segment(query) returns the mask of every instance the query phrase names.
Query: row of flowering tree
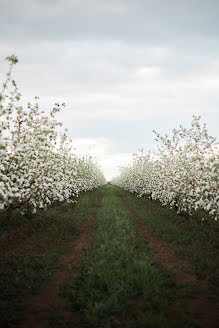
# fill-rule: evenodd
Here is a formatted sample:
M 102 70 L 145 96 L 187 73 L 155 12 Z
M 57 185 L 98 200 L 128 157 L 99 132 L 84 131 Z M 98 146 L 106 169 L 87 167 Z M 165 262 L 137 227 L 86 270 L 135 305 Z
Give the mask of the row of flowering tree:
M 23 212 L 28 211 L 36 212 L 37 208 L 45 208 L 50 204 L 56 201 L 72 201 L 79 194 L 84 191 L 93 189 L 104 184 L 105 180 L 101 170 L 91 157 L 79 157 L 73 154 L 71 150 L 70 141 L 67 137 L 66 133 L 58 133 L 60 124 L 55 118 L 56 113 L 59 112 L 64 105 L 55 104 L 53 109 L 47 114 L 39 109 L 38 103 L 32 104 L 28 103 L 27 108 L 20 105 L 21 94 L 19 92 L 16 83 L 12 78 L 12 68 L 18 61 L 16 56 L 6 57 L 10 65 L 6 80 L 0 93 L 0 213 L 6 212 L 10 215 L 11 211 L 16 208 L 21 208 Z
M 159 146 L 155 152 L 141 153 L 134 155 L 133 163 L 128 166 L 121 169 L 121 174 L 111 182 L 119 186 L 140 196 L 148 197 L 154 200 L 159 200 L 162 204 L 177 208 L 178 212 L 186 212 L 192 215 L 195 211 L 198 215 L 205 212 L 217 220 L 219 216 L 219 191 L 218 180 L 219 156 L 218 145 L 214 137 L 209 136 L 205 124 L 202 126 L 200 122 L 200 117 L 193 117 L 191 128 L 187 129 L 181 126 L 179 129 L 174 129 L 171 136 L 166 135 L 162 136 L 154 131 Z

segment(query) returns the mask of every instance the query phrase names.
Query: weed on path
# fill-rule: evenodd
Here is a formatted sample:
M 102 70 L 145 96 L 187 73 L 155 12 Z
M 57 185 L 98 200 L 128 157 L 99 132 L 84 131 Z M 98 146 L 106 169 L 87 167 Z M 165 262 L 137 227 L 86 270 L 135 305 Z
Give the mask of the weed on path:
M 34 217 L 32 222 L 21 221 L 18 228 L 11 228 L 3 224 L 0 239 L 1 254 L 0 259 L 0 327 L 29 327 L 33 328 L 38 327 L 117 328 L 185 328 L 200 327 L 213 328 L 217 327 L 215 290 L 216 284 L 215 263 L 212 258 L 216 256 L 216 240 L 215 231 L 207 224 L 201 226 L 191 219 L 180 217 L 173 211 L 162 207 L 156 202 L 139 198 L 118 188 L 108 185 L 95 191 L 86 193 L 80 196 L 78 203 L 74 206 L 65 203 L 54 207 L 43 213 L 43 217 Z M 9 241 L 6 247 L 4 240 Z M 204 257 L 208 254 L 208 260 Z
M 158 265 L 151 252 L 148 246 L 147 240 L 138 236 L 135 226 L 124 209 L 121 202 L 115 195 L 115 191 L 113 187 L 105 187 L 104 197 L 97 215 L 97 227 L 93 245 L 88 254 L 86 260 L 87 265 L 83 267 L 81 274 L 77 277 L 72 277 L 71 283 L 65 286 L 63 293 L 70 303 L 74 311 L 80 311 L 83 316 L 83 327 L 167 327 L 195 327 L 180 311 L 175 318 L 169 319 L 169 308 L 177 301 L 177 292 L 174 284 L 165 271 Z
M 40 327 L 44 327 L 50 320 L 51 315 L 55 314 L 56 317 L 58 315 L 66 321 L 76 322 L 77 323 L 81 316 L 76 315 L 76 319 L 64 300 L 60 295 L 60 286 L 69 279 L 72 266 L 74 267 L 74 272 L 79 269 L 80 263 L 80 257 L 83 256 L 84 250 L 86 248 L 90 245 L 93 235 L 94 225 L 94 221 L 97 210 L 97 206 L 94 206 L 84 225 L 81 227 L 79 236 L 70 246 L 70 252 L 64 256 L 64 257 L 60 262 L 60 268 L 54 273 L 49 281 L 41 289 L 36 295 L 27 297 L 25 301 L 27 305 L 26 310 L 25 320 L 22 326 L 35 328 Z
M 79 257 L 83 249 L 88 243 L 92 236 L 92 221 L 96 210 L 95 205 L 100 197 L 99 191 L 94 191 L 81 195 L 76 206 L 66 203 L 60 205 L 41 213 L 41 217 L 34 216 L 31 222 L 24 222 L 25 228 L 25 232 L 21 229 L 16 229 L 17 241 L 17 246 L 14 241 L 8 243 L 7 248 L 3 248 L 1 253 L 0 260 L 0 327 L 43 327 L 39 318 L 41 317 L 48 321 L 48 313 L 43 313 L 56 307 L 56 299 L 58 303 L 58 285 L 66 279 L 71 265 L 75 258 Z M 5 228 L 8 237 L 10 234 L 10 230 Z M 37 294 L 39 289 L 42 285 L 40 292 L 41 296 Z M 26 322 L 23 321 L 25 316 Z
M 217 294 L 215 286 L 216 282 L 215 280 L 213 286 L 210 281 L 201 279 L 201 274 L 198 275 L 191 257 L 190 262 L 186 255 L 188 251 L 188 245 L 182 244 L 181 247 L 181 253 L 174 252 L 174 248 L 173 245 L 167 243 L 167 240 L 175 242 L 175 246 L 177 243 L 177 238 L 181 240 L 186 238 L 186 225 L 184 229 L 174 228 L 174 221 L 170 222 L 166 221 L 166 225 L 169 225 L 173 228 L 169 230 L 163 228 L 164 222 L 159 225 L 158 222 L 159 218 L 165 220 L 164 214 L 162 217 L 162 210 L 165 214 L 166 210 L 160 209 L 160 213 L 156 210 L 154 217 L 156 222 L 152 222 L 152 214 L 148 210 L 148 206 L 142 207 L 143 200 L 139 200 L 135 196 L 127 194 L 127 193 L 117 188 L 117 195 L 122 201 L 125 209 L 137 227 L 139 234 L 148 239 L 150 245 L 153 250 L 158 261 L 164 269 L 168 271 L 171 277 L 175 282 L 179 290 L 179 297 L 173 308 L 173 317 L 175 310 L 183 309 L 189 316 L 200 327 L 216 328 L 219 321 L 217 299 Z M 202 252 L 202 248 L 198 245 L 197 236 L 194 236 L 193 242 L 195 242 L 197 249 L 197 253 L 200 252 L 199 257 L 205 256 Z M 162 237 L 161 231 L 165 232 L 162 242 L 156 235 Z M 147 204 L 151 202 L 153 206 L 153 202 L 143 199 Z M 148 230 L 148 224 L 151 229 L 151 231 L 153 226 L 153 233 Z M 209 268 L 205 268 L 207 272 L 205 273 L 206 277 Z M 201 231 L 201 234 L 199 231 L 199 236 L 205 232 Z M 192 222 L 187 222 L 190 227 Z M 195 235 L 195 229 L 191 232 Z M 199 243 L 203 243 L 202 237 Z M 213 235 L 214 227 L 211 232 Z M 175 235 L 173 235 L 173 231 L 175 231 Z M 186 251 L 182 249 L 186 247 Z M 212 276 L 216 273 L 212 272 Z M 182 219 L 180 216 L 178 220 Z

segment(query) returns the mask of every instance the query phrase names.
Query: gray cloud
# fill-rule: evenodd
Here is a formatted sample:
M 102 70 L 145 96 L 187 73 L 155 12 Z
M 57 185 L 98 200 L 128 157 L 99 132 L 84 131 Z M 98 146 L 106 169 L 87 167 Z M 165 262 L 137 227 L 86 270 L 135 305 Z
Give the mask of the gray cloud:
M 55 101 L 66 101 L 67 109 L 58 116 L 68 128 L 71 137 L 93 138 L 106 137 L 112 148 L 106 156 L 110 157 L 110 151 L 115 152 L 132 152 L 145 145 L 149 147 L 153 142 L 152 128 L 166 133 L 181 123 L 188 124 L 193 114 L 201 114 L 206 122 L 209 123 L 210 132 L 214 135 L 218 132 L 216 121 L 219 102 L 218 90 L 219 80 L 219 0 L 213 0 L 18 0 L 0 0 L 0 72 L 6 72 L 6 65 L 3 59 L 11 53 L 17 53 L 20 62 L 15 68 L 15 76 L 26 101 L 31 99 L 36 95 L 40 95 L 42 108 L 50 108 Z
M 124 40 L 127 42 L 140 42 L 148 44 L 164 44 L 186 42 L 198 42 L 198 38 L 205 39 L 218 39 L 219 25 L 218 19 L 219 3 L 217 0 L 152 0 L 137 0 L 133 1 L 129 0 L 113 0 L 109 1 L 93 0 L 61 0 L 53 1 L 21 0 L 17 1 L 11 0 L 1 0 L 1 31 L 2 37 L 13 39 L 40 40 L 80 40 L 84 39 L 88 40 Z

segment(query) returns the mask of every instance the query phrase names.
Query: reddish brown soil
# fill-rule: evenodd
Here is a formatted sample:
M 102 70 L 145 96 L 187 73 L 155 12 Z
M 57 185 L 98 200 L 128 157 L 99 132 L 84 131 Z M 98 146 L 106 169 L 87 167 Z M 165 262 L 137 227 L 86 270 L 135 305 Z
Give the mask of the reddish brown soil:
M 176 284 L 179 289 L 180 296 L 177 303 L 170 311 L 170 319 L 176 317 L 178 311 L 185 311 L 185 314 L 195 322 L 199 327 L 208 328 L 214 328 L 219 327 L 219 310 L 216 303 L 209 298 L 211 297 L 215 297 L 214 288 L 210 283 L 205 280 L 199 280 L 192 265 L 186 261 L 180 258 L 175 256 L 173 251 L 168 244 L 162 242 L 150 232 L 148 231 L 145 223 L 141 220 L 137 218 L 127 206 L 121 198 L 124 208 L 136 225 L 140 235 L 145 237 L 148 239 L 149 243 L 155 254 L 156 259 L 163 268 L 168 271 L 169 275 Z
M 77 327 L 80 327 L 81 318 L 81 314 L 70 311 L 68 304 L 66 304 L 64 299 L 60 295 L 60 287 L 70 279 L 71 275 L 71 271 L 73 268 L 73 272 L 76 276 L 79 272 L 80 264 L 80 258 L 84 253 L 86 248 L 91 245 L 95 223 L 94 219 L 97 211 L 97 205 L 92 210 L 90 215 L 83 226 L 81 228 L 79 237 L 71 244 L 71 252 L 65 255 L 60 262 L 60 267 L 54 274 L 50 280 L 45 283 L 36 295 L 27 295 L 24 301 L 26 312 L 25 318 L 21 325 L 15 327 L 40 328 L 47 327 L 49 321 L 52 315 L 58 315 L 60 314 L 63 319 L 70 322 Z
M 24 253 L 31 252 L 31 248 L 34 254 L 37 249 L 41 248 L 42 244 L 41 238 L 39 238 L 39 234 L 41 234 L 41 229 L 43 228 L 39 225 L 43 223 L 39 221 L 36 222 L 30 219 L 30 221 L 27 225 L 6 231 L 0 234 L 0 252 L 4 253 L 11 252 L 20 253 Z M 52 207 L 55 207 L 56 212 L 61 213 L 65 212 L 69 209 L 60 207 L 59 203 Z M 49 234 L 45 241 L 46 245 L 51 244 L 51 234 Z M 10 227 L 14 225 L 16 228 L 16 218 L 13 218 L 14 222 L 11 222 Z M 61 224 L 61 222 L 55 221 L 55 225 Z M 74 210 L 75 204 L 71 205 L 72 210 Z

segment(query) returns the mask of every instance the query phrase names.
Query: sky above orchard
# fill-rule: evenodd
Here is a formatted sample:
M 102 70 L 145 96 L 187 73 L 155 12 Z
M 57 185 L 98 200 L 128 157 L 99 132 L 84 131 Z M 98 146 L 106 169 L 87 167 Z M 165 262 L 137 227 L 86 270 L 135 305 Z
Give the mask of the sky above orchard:
M 146 150 L 155 148 L 153 129 L 164 135 L 181 124 L 188 127 L 194 115 L 201 115 L 211 135 L 218 137 L 219 104 L 219 0 L 59 0 L 0 0 L 0 81 L 3 82 L 7 67 L 4 57 L 14 53 L 19 57 L 19 63 L 14 70 L 14 75 L 23 96 L 23 102 L 31 101 L 36 95 L 40 97 L 41 109 L 50 110 L 54 102 L 66 102 L 66 107 L 57 117 L 67 129 L 77 153 L 89 153 L 96 156 L 108 179 L 117 174 L 119 166 L 127 164 L 134 152 L 141 148 Z

